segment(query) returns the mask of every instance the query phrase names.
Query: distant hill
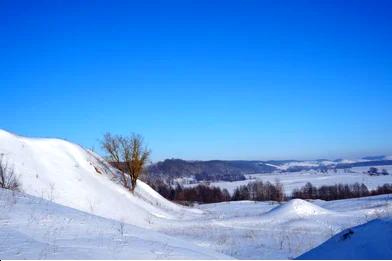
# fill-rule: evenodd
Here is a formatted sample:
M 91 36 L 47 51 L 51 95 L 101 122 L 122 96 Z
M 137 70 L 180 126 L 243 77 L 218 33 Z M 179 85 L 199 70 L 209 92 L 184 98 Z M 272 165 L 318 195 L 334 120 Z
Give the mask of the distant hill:
M 355 167 L 377 166 L 386 165 L 392 165 L 392 161 L 390 157 L 380 156 L 375 157 L 366 157 L 366 159 L 354 160 L 347 160 L 341 159 L 332 161 L 325 159 L 321 159 L 310 161 L 288 160 L 255 161 L 233 160 L 190 161 L 179 159 L 168 159 L 156 163 L 149 166 L 147 170 L 151 177 L 162 177 L 172 179 L 182 177 L 193 177 L 197 180 L 212 181 L 236 181 L 245 179 L 245 174 L 270 173 L 275 171 L 284 172 L 293 172 L 309 170 L 314 170 L 325 171 L 329 169 L 343 169 Z
M 349 163 L 339 164 L 335 167 L 338 168 L 346 168 L 359 167 L 374 166 L 391 165 L 392 165 L 392 160 L 370 160 L 372 161 L 368 161 Z
M 383 155 L 379 155 L 381 156 L 370 156 L 362 157 L 362 159 L 367 160 L 372 160 L 370 161 L 377 160 L 383 160 L 387 159 L 387 157 Z
M 186 177 L 193 176 L 198 180 L 207 180 L 211 181 L 216 180 L 232 181 L 245 179 L 244 174 L 265 173 L 275 171 L 276 167 L 271 166 L 259 161 L 226 161 L 222 160 L 200 161 L 187 161 L 179 159 L 168 159 L 149 166 L 148 171 L 150 175 L 157 176 L 162 176 L 174 178 L 179 177 Z

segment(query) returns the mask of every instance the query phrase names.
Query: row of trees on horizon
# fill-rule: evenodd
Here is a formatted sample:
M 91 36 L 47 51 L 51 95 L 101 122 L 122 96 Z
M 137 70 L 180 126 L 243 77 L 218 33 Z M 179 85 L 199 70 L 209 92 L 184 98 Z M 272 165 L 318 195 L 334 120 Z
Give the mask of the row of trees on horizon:
M 146 182 L 155 190 L 164 197 L 169 200 L 188 205 L 195 203 L 214 203 L 230 201 L 250 200 L 253 201 L 273 201 L 280 202 L 295 198 L 304 199 L 319 199 L 328 201 L 333 200 L 356 198 L 370 196 L 385 194 L 392 194 L 392 184 L 385 184 L 372 190 L 368 189 L 366 185 L 358 183 L 350 184 L 345 184 L 327 185 L 316 187 L 309 182 L 302 187 L 294 190 L 292 194 L 286 196 L 283 186 L 278 181 L 274 183 L 258 181 L 251 182 L 246 185 L 243 185 L 235 189 L 232 195 L 225 189 L 202 184 L 190 187 L 183 187 L 178 184 L 173 187 L 160 180 L 150 181 Z

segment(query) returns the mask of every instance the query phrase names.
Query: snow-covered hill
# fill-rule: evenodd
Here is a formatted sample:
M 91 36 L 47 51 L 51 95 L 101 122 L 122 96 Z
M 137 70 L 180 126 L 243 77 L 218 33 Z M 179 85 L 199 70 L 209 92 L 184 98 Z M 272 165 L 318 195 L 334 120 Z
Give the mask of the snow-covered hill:
M 315 260 L 313 259 L 330 260 L 355 260 L 372 259 L 383 260 L 392 258 L 392 219 L 376 219 L 365 224 L 349 229 L 343 231 L 316 248 L 300 256 L 298 259 L 308 259 Z
M 99 156 L 72 143 L 58 139 L 42 139 L 22 137 L 0 130 L 0 155 L 14 170 L 22 186 L 22 191 L 28 194 L 46 199 L 59 204 L 104 217 L 121 221 L 138 226 L 147 227 L 151 225 L 156 218 L 172 220 L 189 218 L 201 214 L 200 210 L 186 208 L 168 201 L 162 197 L 143 182 L 138 182 L 134 195 L 113 181 L 115 171 Z

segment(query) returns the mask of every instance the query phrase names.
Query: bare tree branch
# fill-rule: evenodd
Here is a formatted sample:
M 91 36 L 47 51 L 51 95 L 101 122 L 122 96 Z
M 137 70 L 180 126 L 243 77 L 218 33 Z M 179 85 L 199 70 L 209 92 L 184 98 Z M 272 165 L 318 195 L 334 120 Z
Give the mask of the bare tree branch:
M 134 134 L 128 137 L 106 133 L 104 136 L 102 143 L 102 147 L 108 154 L 110 159 L 120 171 L 122 176 L 121 176 L 123 186 L 133 192 L 137 184 L 137 180 L 143 172 L 144 168 L 148 161 L 150 154 L 150 150 L 143 146 L 144 142 L 142 136 Z

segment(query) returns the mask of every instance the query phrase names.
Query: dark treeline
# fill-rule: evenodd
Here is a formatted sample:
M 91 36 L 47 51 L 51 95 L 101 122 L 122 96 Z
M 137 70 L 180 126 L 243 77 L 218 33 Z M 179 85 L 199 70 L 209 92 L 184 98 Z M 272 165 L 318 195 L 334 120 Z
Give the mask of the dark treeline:
M 292 198 L 309 199 L 333 200 L 344 199 L 355 198 L 392 193 L 392 184 L 385 184 L 382 186 L 380 186 L 373 190 L 369 190 L 366 185 L 357 183 L 349 185 L 347 184 L 326 185 L 319 187 L 315 187 L 309 182 L 300 189 L 295 189 L 292 194 Z
M 149 185 L 160 194 L 167 199 L 170 200 L 186 204 L 187 202 L 210 203 L 215 203 L 219 202 L 230 201 L 231 199 L 229 192 L 225 189 L 221 189 L 217 187 L 211 187 L 206 185 L 200 184 L 196 186 L 192 187 L 185 188 L 179 185 L 173 187 L 161 181 L 156 181 Z
M 251 182 L 246 185 L 241 186 L 235 189 L 232 198 L 233 201 L 242 200 L 266 201 L 277 201 L 279 202 L 284 200 L 285 198 L 283 187 L 278 181 L 274 184 L 268 182 L 264 183 L 261 181 L 254 181 L 256 182 Z
M 385 194 L 392 194 L 392 184 L 385 184 L 373 190 L 369 190 L 366 185 L 357 183 L 349 185 L 347 184 L 339 184 L 327 186 L 316 187 L 309 183 L 299 189 L 295 189 L 291 195 L 285 195 L 283 187 L 278 181 L 274 183 L 258 181 L 251 182 L 246 185 L 241 186 L 235 189 L 232 196 L 226 189 L 200 184 L 196 186 L 185 188 L 179 185 L 173 187 L 160 180 L 156 180 L 153 182 L 148 182 L 151 187 L 164 197 L 169 200 L 185 204 L 196 202 L 199 203 L 215 203 L 227 201 L 252 200 L 253 201 L 275 201 L 280 202 L 285 200 L 294 198 L 305 199 L 319 199 L 328 201 L 333 200 L 355 198 Z
M 185 188 L 179 185 L 173 187 L 160 180 L 156 180 L 153 182 L 148 182 L 151 187 L 164 197 L 170 200 L 182 203 L 192 202 L 205 203 L 214 203 L 228 201 L 248 200 L 263 201 L 271 200 L 272 201 L 281 201 L 285 199 L 282 185 L 278 182 L 274 184 L 268 182 L 264 183 L 260 181 L 252 182 L 236 189 L 232 196 L 230 194 L 226 189 L 200 184 L 196 186 Z

